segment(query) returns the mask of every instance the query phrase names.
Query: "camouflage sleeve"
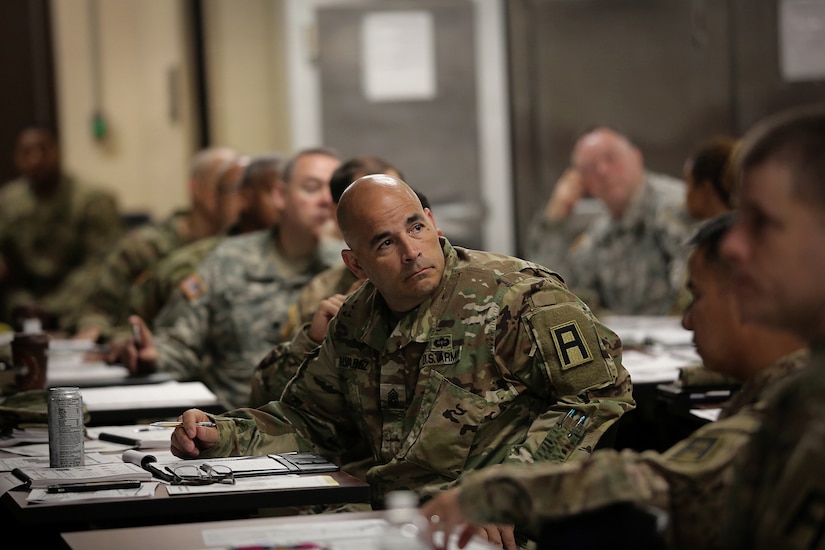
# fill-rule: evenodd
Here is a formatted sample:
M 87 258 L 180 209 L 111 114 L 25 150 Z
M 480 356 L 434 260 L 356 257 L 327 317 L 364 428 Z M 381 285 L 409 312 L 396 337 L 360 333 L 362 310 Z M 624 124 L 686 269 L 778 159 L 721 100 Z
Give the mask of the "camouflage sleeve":
M 180 280 L 176 281 L 176 284 L 170 287 L 167 283 L 168 281 L 161 278 L 155 269 L 152 272 L 140 277 L 132 286 L 129 293 L 129 302 L 131 310 L 142 318 L 151 325 L 158 314 Z
M 87 261 L 95 262 L 100 261 L 108 254 L 122 234 L 122 225 L 117 202 L 114 196 L 108 193 L 97 191 L 90 193 L 83 207 L 83 222 L 81 227 L 83 243 Z
M 172 373 L 178 380 L 198 379 L 205 350 L 205 343 L 209 328 L 209 301 L 215 279 L 209 275 L 208 265 L 204 268 L 184 279 L 157 316 L 152 327 L 155 342 L 158 352 L 158 370 Z
M 215 248 L 223 237 L 207 237 L 172 252 L 154 264 L 150 270 L 146 270 L 134 283 L 130 292 L 130 304 L 132 311 L 139 315 L 148 323 L 152 322 L 180 284 L 185 278 L 195 273 L 201 263 Z
M 335 353 L 327 338 L 300 367 L 297 373 L 284 390 L 280 401 L 274 401 L 256 409 L 239 409 L 226 413 L 218 418 L 232 418 L 232 422 L 218 421 L 220 436 L 219 444 L 207 451 L 206 456 L 255 455 L 296 450 L 316 452 L 340 463 L 342 458 L 361 438 L 345 399 L 346 391 L 338 372 Z
M 468 520 L 483 523 L 509 523 L 537 528 L 543 520 L 559 518 L 593 510 L 619 502 L 654 503 L 661 506 L 668 504 L 667 482 L 648 464 L 630 451 L 619 453 L 611 449 L 597 451 L 589 460 L 561 464 L 497 465 L 471 474 L 461 481 L 460 505 Z
M 132 284 L 143 271 L 157 260 L 164 245 L 159 242 L 160 237 L 152 227 L 134 229 L 121 239 L 115 249 L 108 254 L 100 268 L 76 322 L 78 331 L 94 327 L 100 329 L 103 335 L 108 337 L 115 326 L 125 324 L 128 316 L 128 295 Z
M 598 271 L 596 267 L 600 259 L 600 255 L 596 247 L 593 235 L 589 233 L 583 233 L 567 253 L 567 270 L 560 273 L 568 287 L 593 310 L 604 310 L 603 299 L 599 291 L 597 276 Z
M 635 408 L 629 375 L 621 363 L 621 343 L 617 335 L 598 322 L 587 307 L 564 287 L 547 279 L 538 284 L 535 279 L 527 279 L 514 286 L 509 292 L 500 316 L 496 360 L 508 369 L 544 400 L 527 433 L 525 441 L 512 449 L 508 460 L 517 462 L 548 461 L 559 462 L 587 457 L 608 429 L 626 412 Z M 516 310 L 518 322 L 506 321 Z
M 122 234 L 122 228 L 116 200 L 111 194 L 95 190 L 78 190 L 79 197 L 73 200 L 72 206 L 78 209 L 76 224 L 70 228 L 76 230 L 83 252 L 82 263 L 70 270 L 56 288 L 39 299 L 43 306 L 57 317 L 62 328 L 67 328 L 69 332 L 74 332 L 71 320 L 77 316 L 77 312 L 86 306 L 88 298 L 97 290 L 94 285 L 96 278 L 100 272 L 101 263 L 114 247 Z
M 293 377 L 301 363 L 307 358 L 309 353 L 316 349 L 319 344 L 313 341 L 308 335 L 308 324 L 305 324 L 298 330 L 290 341 L 286 341 L 279 344 L 257 365 L 253 373 L 249 403 L 249 407 L 259 407 L 271 401 L 279 399 L 287 382 Z
M 527 243 L 525 247 L 525 258 L 531 261 L 549 268 L 560 273 L 568 272 L 567 251 L 576 236 L 563 220 L 557 221 L 548 220 L 544 214 L 544 210 L 540 210 L 532 219 L 527 229 Z
M 705 426 L 664 453 L 605 450 L 596 451 L 588 460 L 561 464 L 507 465 L 492 467 L 469 475 L 461 481 L 461 507 L 468 519 L 479 522 L 513 523 L 535 527 L 545 520 L 561 518 L 622 502 L 646 506 L 655 506 L 669 514 L 668 537 L 679 542 L 679 548 L 719 548 L 719 518 L 723 510 L 733 463 L 758 426 L 755 415 L 746 414 Z

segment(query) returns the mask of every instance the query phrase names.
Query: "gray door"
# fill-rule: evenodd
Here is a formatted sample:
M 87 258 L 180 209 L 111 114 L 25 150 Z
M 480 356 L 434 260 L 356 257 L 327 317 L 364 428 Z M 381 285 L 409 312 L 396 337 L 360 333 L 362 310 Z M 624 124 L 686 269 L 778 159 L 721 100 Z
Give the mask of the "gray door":
M 323 144 L 337 148 L 345 157 L 363 154 L 382 156 L 400 169 L 409 184 L 426 195 L 432 204 L 437 223 L 454 244 L 480 248 L 482 207 L 479 177 L 480 172 L 477 115 L 474 17 L 474 5 L 467 0 L 354 2 L 350 5 L 319 7 L 317 13 L 322 129 Z M 403 38 L 421 30 L 421 23 L 432 32 L 432 63 L 413 57 L 406 66 Z M 363 61 L 373 55 L 385 55 L 383 73 L 366 73 Z M 380 17 L 395 14 L 397 24 L 379 26 L 378 33 L 373 25 Z M 404 97 L 402 81 L 420 73 L 426 74 L 410 82 L 410 97 Z M 405 52 L 421 52 L 422 43 L 415 43 Z M 431 77 L 430 87 L 423 82 Z

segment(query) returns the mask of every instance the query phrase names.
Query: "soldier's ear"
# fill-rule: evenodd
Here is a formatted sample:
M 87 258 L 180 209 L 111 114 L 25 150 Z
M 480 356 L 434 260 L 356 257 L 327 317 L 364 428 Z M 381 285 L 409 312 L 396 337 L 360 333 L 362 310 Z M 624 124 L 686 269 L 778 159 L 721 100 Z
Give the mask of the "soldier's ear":
M 344 249 L 342 252 L 342 257 L 345 264 L 359 279 L 367 279 L 368 277 L 361 267 L 360 263 L 352 250 L 348 249 Z

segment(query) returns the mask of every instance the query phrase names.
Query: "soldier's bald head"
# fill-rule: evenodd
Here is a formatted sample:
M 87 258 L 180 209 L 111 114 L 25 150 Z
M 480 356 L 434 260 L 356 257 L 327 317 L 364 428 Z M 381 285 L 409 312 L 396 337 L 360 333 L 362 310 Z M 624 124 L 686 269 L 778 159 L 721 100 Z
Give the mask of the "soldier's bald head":
M 401 179 L 385 174 L 373 174 L 359 178 L 349 185 L 342 194 L 339 202 L 337 214 L 340 231 L 349 246 L 353 247 L 352 239 L 359 219 L 363 219 L 363 216 L 390 201 L 399 201 L 403 203 L 411 201 L 420 206 L 420 200 L 414 191 Z

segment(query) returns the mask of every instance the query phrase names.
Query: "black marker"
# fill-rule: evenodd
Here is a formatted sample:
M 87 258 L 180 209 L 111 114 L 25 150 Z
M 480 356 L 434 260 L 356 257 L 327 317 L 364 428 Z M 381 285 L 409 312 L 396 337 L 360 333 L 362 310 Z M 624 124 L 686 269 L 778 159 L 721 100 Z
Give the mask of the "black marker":
M 123 436 L 114 434 L 100 433 L 98 439 L 102 441 L 107 441 L 127 445 L 138 448 L 140 447 L 141 442 L 140 440 Z
M 113 489 L 133 489 L 141 487 L 141 481 L 137 480 L 129 480 L 125 481 L 97 481 L 78 483 L 48 485 L 47 489 L 47 493 L 88 492 L 93 491 Z
M 24 483 L 26 488 L 30 488 L 32 480 L 28 475 L 18 468 L 14 468 L 12 471 L 12 474 Z
M 155 371 L 156 366 L 152 363 L 145 360 L 140 357 L 140 353 L 144 346 L 142 339 L 141 327 L 139 322 L 134 322 L 130 324 L 133 341 L 133 343 L 137 352 L 136 374 L 147 374 Z
M 131 330 L 134 343 L 136 350 L 140 350 L 142 346 L 141 334 L 140 327 L 138 323 L 131 323 Z

